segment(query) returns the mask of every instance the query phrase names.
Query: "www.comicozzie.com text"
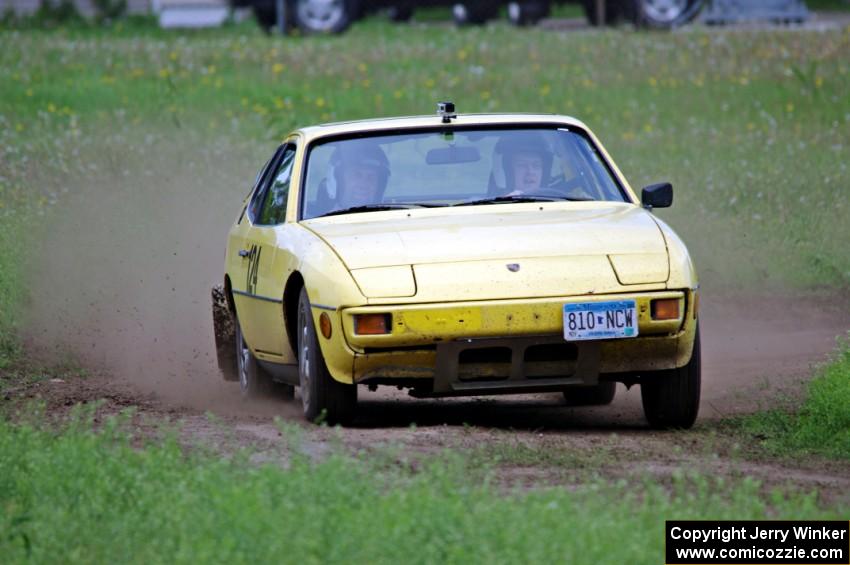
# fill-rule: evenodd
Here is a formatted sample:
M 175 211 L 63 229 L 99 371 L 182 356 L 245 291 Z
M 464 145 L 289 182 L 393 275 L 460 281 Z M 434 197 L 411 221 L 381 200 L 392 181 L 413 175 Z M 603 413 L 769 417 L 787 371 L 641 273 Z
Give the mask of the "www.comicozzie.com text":
M 792 534 L 794 540 L 843 540 L 847 534 L 847 529 L 835 529 L 826 527 L 814 528 L 810 526 L 797 526 L 789 528 L 765 528 L 760 526 L 718 527 L 708 529 L 686 528 L 675 526 L 670 531 L 671 538 L 677 540 L 682 539 L 696 542 L 721 541 L 725 543 L 734 540 L 776 540 L 785 543 Z

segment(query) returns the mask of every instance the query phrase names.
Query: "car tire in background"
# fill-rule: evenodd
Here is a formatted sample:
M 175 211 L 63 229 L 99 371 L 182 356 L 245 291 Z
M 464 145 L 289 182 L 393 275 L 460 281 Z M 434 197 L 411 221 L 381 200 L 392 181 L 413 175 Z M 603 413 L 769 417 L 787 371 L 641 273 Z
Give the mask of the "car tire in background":
M 464 3 L 457 3 L 453 5 L 452 10 L 453 19 L 457 26 L 478 25 L 484 25 L 490 20 L 498 16 L 498 11 L 499 7 L 498 3 L 481 0 L 474 0 Z
M 689 429 L 695 421 L 699 410 L 701 381 L 701 352 L 699 327 L 697 327 L 691 359 L 686 365 L 678 369 L 658 371 L 642 376 L 641 395 L 644 413 L 651 427 L 658 429 L 678 428 Z
M 672 29 L 688 23 L 694 19 L 702 7 L 703 0 L 622 0 L 622 14 L 624 18 L 633 23 L 637 27 L 657 29 Z
M 508 18 L 511 23 L 517 26 L 528 26 L 537 24 L 541 20 L 549 16 L 550 12 L 550 2 L 546 1 L 526 1 L 524 2 L 509 2 L 507 10 Z
M 409 4 L 399 2 L 395 5 L 391 6 L 387 9 L 387 15 L 390 21 L 398 23 L 409 22 L 413 15 L 413 7 Z
M 319 345 L 311 308 L 306 289 L 302 288 L 299 296 L 297 327 L 297 352 L 301 399 L 305 417 L 310 421 L 323 421 L 331 425 L 345 425 L 353 421 L 357 400 L 357 386 L 337 382 L 329 373 Z
M 358 0 L 293 0 L 292 5 L 293 17 L 295 24 L 303 33 L 312 34 L 335 34 L 344 32 L 359 15 L 359 5 Z
M 572 387 L 563 392 L 565 400 L 567 406 L 590 406 L 609 405 L 613 400 L 616 393 L 616 382 L 602 382 L 594 386 L 580 386 Z

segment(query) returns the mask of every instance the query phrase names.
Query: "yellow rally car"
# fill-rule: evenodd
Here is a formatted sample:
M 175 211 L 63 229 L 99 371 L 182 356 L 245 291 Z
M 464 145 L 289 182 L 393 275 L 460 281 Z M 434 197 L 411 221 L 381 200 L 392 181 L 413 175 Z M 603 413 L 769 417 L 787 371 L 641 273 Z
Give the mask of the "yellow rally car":
M 645 415 L 653 427 L 691 427 L 698 413 L 700 388 L 697 276 L 683 241 L 650 210 L 672 204 L 672 185 L 665 183 L 644 187 L 640 201 L 593 133 L 581 122 L 565 116 L 517 114 L 456 115 L 452 103 L 441 103 L 435 116 L 367 120 L 305 127 L 288 136 L 259 174 L 229 233 L 223 285 L 213 290 L 215 329 L 219 364 L 226 379 L 238 380 L 246 397 L 268 390 L 276 381 L 290 393 L 298 386 L 306 418 L 346 424 L 355 417 L 358 384 L 403 386 L 419 397 L 562 391 L 568 404 L 610 404 L 617 382 L 640 385 Z

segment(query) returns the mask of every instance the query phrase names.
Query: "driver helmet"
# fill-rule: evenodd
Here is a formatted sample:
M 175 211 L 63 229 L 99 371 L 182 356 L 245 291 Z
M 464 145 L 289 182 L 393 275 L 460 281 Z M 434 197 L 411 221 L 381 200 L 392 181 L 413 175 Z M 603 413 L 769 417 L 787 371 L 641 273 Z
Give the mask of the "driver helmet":
M 364 166 L 374 168 L 378 173 L 378 191 L 381 198 L 386 189 L 390 175 L 389 162 L 386 155 L 379 145 L 368 140 L 348 140 L 338 144 L 331 155 L 329 164 L 330 168 L 328 176 L 328 190 L 330 198 L 336 198 L 339 187 L 343 186 L 345 170 L 355 166 Z
M 497 142 L 495 148 L 493 176 L 496 185 L 508 191 L 514 190 L 514 157 L 520 154 L 531 154 L 541 156 L 543 168 L 543 176 L 541 180 L 541 187 L 547 186 L 549 182 L 549 175 L 553 159 L 553 154 L 545 140 L 541 134 L 532 132 L 519 132 L 515 133 L 508 133 Z

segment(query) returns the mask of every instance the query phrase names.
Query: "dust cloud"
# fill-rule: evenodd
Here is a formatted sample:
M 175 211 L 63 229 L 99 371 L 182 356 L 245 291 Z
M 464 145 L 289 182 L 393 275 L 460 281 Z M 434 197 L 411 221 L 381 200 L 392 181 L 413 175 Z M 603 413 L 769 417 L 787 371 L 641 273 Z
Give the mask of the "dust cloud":
M 119 137 L 104 139 L 81 158 L 89 159 L 91 174 L 83 178 L 54 180 L 69 190 L 39 229 L 45 236 L 33 245 L 26 338 L 28 349 L 47 362 L 69 362 L 134 383 L 142 390 L 199 408 L 210 408 L 222 399 L 239 398 L 234 384 L 223 382 L 218 374 L 213 347 L 209 289 L 222 278 L 227 231 L 260 166 L 275 147 L 273 142 L 242 146 L 224 139 L 207 139 L 177 130 L 167 135 L 148 134 L 136 140 Z

